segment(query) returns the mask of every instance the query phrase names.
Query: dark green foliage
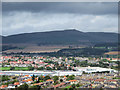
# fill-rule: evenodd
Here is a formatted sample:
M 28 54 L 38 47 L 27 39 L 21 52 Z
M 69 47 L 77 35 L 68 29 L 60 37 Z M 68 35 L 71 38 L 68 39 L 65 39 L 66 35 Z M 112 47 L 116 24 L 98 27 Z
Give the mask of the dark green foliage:
M 78 84 L 80 83 L 76 84 L 77 87 L 81 86 Z
M 78 55 L 84 56 L 97 55 L 102 55 L 104 53 L 108 51 L 108 50 L 103 49 L 99 49 L 93 48 L 89 47 L 91 48 L 83 48 L 69 49 L 63 49 L 56 53 L 62 54 L 60 55 L 64 54 L 70 56 L 80 56 Z
M 72 88 L 75 88 L 77 86 L 74 84 L 72 84 Z
M 35 78 L 35 75 L 33 74 L 32 79 L 34 82 Z
M 49 77 L 48 75 L 44 77 L 44 81 L 49 80 L 47 79 L 51 79 L 50 76 Z
M 8 45 L 2 45 L 2 51 L 13 49 L 17 49 L 19 47 Z
M 60 79 L 60 82 L 63 82 L 63 79 Z
M 10 70 L 14 70 L 15 68 L 16 67 L 11 67 Z
M 28 84 L 24 83 L 26 84 L 24 84 L 20 86 L 19 86 L 17 90 L 28 90 L 29 87 Z
M 39 67 L 38 70 L 44 70 L 44 67 Z
M 5 81 L 10 80 L 9 77 L 10 76 L 2 75 L 1 77 L 2 81 Z
M 56 82 L 59 78 L 58 76 L 53 76 L 53 80 Z
M 34 70 L 34 67 L 30 66 L 27 68 L 30 70 Z
M 69 75 L 71 76 L 68 76 L 67 80 L 72 80 L 76 77 L 73 75 Z

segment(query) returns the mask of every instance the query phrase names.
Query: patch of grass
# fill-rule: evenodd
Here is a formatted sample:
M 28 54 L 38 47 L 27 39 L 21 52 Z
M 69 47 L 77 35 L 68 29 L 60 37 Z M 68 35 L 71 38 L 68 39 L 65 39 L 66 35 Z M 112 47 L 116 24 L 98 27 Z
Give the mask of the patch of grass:
M 15 70 L 29 70 L 28 67 L 15 67 Z
M 115 77 L 112 79 L 120 79 L 120 77 Z
M 0 70 L 10 70 L 10 67 L 0 67 Z
M 15 71 L 20 70 L 29 70 L 28 67 L 14 67 L 16 68 L 12 71 L 17 70 Z M 1 70 L 9 71 L 10 69 L 10 67 L 0 67 L 0 71 Z
M 70 88 L 70 84 L 69 86 L 64 87 L 66 88 Z

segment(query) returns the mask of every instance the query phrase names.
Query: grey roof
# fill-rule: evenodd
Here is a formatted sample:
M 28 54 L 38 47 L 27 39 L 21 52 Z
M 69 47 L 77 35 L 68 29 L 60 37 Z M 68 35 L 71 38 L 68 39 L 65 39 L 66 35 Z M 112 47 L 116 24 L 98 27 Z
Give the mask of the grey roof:
M 101 84 L 96 87 L 99 88 L 100 88 L 104 86 L 104 85 Z

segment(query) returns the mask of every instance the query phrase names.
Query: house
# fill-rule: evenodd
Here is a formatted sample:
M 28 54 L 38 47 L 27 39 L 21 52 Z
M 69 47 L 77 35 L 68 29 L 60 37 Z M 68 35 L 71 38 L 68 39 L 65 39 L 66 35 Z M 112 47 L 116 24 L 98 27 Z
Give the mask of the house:
M 66 81 L 65 84 L 70 84 L 70 82 L 68 81 Z
M 21 81 L 20 84 L 21 85 L 27 82 L 24 81 Z
M 10 65 L 4 65 L 4 67 L 10 67 Z
M 61 80 L 66 81 L 67 77 L 65 76 L 63 77 L 59 77 L 59 80 L 63 79 Z
M 107 85 L 111 88 L 116 88 L 117 86 L 117 84 L 111 82 Z
M 93 81 L 98 82 L 100 82 L 102 85 L 104 83 L 105 79 L 97 79 Z
M 0 89 L 6 89 L 7 87 L 7 85 L 2 85 L 1 84 Z
M 14 84 L 10 84 L 9 83 L 8 88 L 15 88 L 15 85 Z
M 77 84 L 78 82 L 78 80 L 69 80 L 70 84 Z
M 49 84 L 54 83 L 54 80 L 50 79 L 49 79 L 45 81 L 49 83 L 51 83 Z
M 20 83 L 18 82 L 14 82 L 14 85 L 18 87 L 20 86 Z
M 53 88 L 57 88 L 61 87 L 65 85 L 65 83 L 59 83 L 61 84 L 54 85 Z
M 33 84 L 34 86 L 37 85 L 43 85 L 45 83 L 39 82 L 41 83 L 37 83 Z
M 29 75 L 25 75 L 25 77 L 29 77 Z
M 101 84 L 96 87 L 97 88 L 103 88 L 104 86 L 105 85 Z
M 95 87 L 101 84 L 100 82 L 96 82 L 91 85 Z
M 111 82 L 116 84 L 117 82 L 117 80 L 115 80 L 111 79 L 113 80 L 108 80 L 105 82 Z
M 32 83 L 34 81 L 32 79 L 29 79 L 25 80 L 27 84 Z

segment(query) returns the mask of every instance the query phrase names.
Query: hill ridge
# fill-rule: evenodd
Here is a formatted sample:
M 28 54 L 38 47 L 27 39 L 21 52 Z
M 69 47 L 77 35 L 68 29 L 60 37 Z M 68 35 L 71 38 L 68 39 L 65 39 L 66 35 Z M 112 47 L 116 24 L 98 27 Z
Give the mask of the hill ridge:
M 45 45 L 49 44 L 53 45 L 58 44 L 56 45 L 61 44 L 66 44 L 64 45 L 69 44 L 89 44 L 109 42 L 118 42 L 118 35 L 120 34 L 108 32 L 84 32 L 74 29 L 68 29 L 66 30 L 53 31 L 41 32 L 25 33 L 12 35 L 6 36 L 3 37 L 3 43 L 11 44 L 22 43 L 37 44 Z

